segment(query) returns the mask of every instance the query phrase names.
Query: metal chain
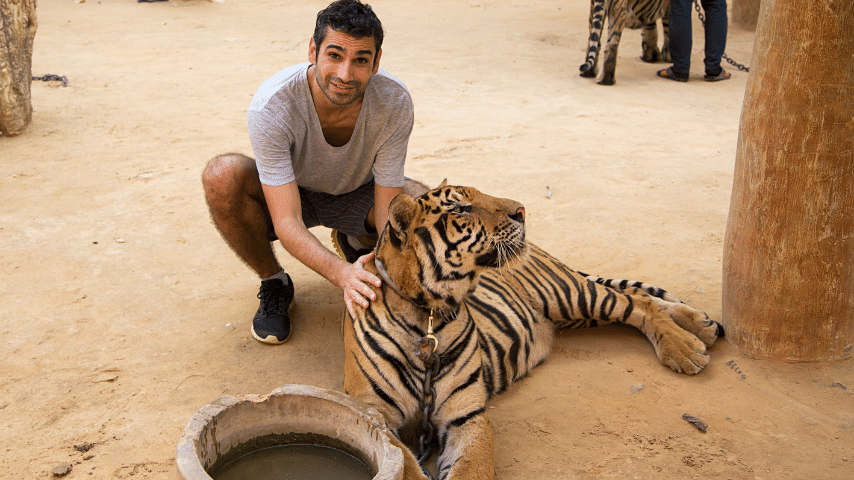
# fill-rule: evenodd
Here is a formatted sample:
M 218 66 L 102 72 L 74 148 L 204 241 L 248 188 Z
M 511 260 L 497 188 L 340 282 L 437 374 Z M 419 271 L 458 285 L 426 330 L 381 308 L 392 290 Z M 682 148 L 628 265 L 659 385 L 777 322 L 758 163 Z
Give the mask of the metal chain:
M 417 427 L 416 432 L 418 438 L 419 450 L 417 460 L 425 476 L 432 480 L 432 475 L 423 464 L 433 455 L 430 446 L 434 439 L 435 433 L 435 428 L 431 420 L 435 407 L 436 391 L 432 380 L 438 375 L 440 368 L 440 361 L 437 353 L 438 347 L 438 340 L 433 333 L 433 311 L 431 310 L 428 320 L 428 333 L 420 339 L 418 357 L 425 363 L 425 374 L 421 398 L 419 400 L 419 409 L 422 414 L 421 419 Z
M 42 81 L 62 81 L 63 87 L 67 87 L 68 82 L 66 77 L 53 74 L 47 74 L 41 77 L 37 76 L 33 76 L 32 79 Z
M 749 74 L 749 67 L 738 63 L 728 57 L 725 52 L 722 54 L 722 58 L 727 61 L 727 62 L 741 71 L 748 72 Z M 700 19 L 704 26 L 706 22 L 705 17 L 701 10 L 698 0 L 693 0 L 694 7 L 697 12 Z
M 425 375 L 422 398 L 419 401 L 419 408 L 422 414 L 420 422 L 417 428 L 418 436 L 419 452 L 417 460 L 422 469 L 423 473 L 432 480 L 432 476 L 423 464 L 432 456 L 432 450 L 430 446 L 434 439 L 435 433 L 435 428 L 431 420 L 435 407 L 436 391 L 433 385 L 433 378 L 438 375 L 440 366 L 438 355 L 434 352 L 425 359 Z

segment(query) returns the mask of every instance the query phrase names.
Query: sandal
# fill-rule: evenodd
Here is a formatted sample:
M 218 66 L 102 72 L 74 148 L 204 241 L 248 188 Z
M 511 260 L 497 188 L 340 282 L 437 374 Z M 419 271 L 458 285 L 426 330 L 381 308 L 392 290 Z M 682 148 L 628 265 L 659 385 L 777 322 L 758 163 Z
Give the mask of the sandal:
M 721 72 L 717 75 L 705 75 L 704 78 L 707 81 L 712 82 L 730 79 L 732 74 L 722 69 L 721 68 Z
M 666 78 L 672 80 L 680 82 L 687 82 L 689 78 L 685 77 L 676 76 L 671 67 L 667 67 L 669 68 L 657 71 L 657 76 L 662 78 Z

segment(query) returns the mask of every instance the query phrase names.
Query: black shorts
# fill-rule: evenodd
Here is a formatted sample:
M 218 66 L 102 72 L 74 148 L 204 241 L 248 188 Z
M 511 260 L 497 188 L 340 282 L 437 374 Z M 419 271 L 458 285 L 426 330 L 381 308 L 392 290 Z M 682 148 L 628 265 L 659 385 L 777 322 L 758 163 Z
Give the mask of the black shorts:
M 377 232 L 368 232 L 367 216 L 375 202 L 375 191 L 373 179 L 354 190 L 340 195 L 335 195 L 312 191 L 299 187 L 303 221 L 307 228 L 322 226 L 334 229 L 357 238 Z M 277 239 L 276 233 L 272 230 L 269 234 L 270 242 Z

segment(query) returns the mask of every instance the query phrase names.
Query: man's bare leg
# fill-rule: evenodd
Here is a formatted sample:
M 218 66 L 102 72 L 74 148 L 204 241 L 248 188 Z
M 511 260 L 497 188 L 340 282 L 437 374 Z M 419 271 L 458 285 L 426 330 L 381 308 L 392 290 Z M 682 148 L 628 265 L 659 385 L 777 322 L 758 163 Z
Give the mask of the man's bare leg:
M 294 287 L 289 277 L 282 269 L 275 256 L 268 234 L 272 226 L 254 160 L 241 154 L 225 154 L 212 159 L 205 168 L 202 178 L 206 198 L 213 220 L 226 242 L 240 258 L 262 278 L 259 296 L 260 304 L 252 322 L 251 333 L 258 341 L 269 344 L 281 344 L 288 340 L 291 331 L 288 310 L 294 297 Z
M 239 257 L 263 279 L 277 274 L 282 268 L 276 258 L 268 234 L 272 226 L 254 160 L 241 154 L 225 154 L 216 157 L 210 161 L 203 172 L 202 179 L 206 198 L 213 221 L 227 243 Z

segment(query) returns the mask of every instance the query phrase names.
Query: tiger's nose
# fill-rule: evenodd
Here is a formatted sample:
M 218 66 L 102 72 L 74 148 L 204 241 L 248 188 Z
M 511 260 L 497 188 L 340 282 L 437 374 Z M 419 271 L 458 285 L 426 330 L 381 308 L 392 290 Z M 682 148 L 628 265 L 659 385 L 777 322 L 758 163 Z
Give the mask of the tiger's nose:
M 513 220 L 520 223 L 524 223 L 525 219 L 525 211 L 524 207 L 520 206 L 519 206 L 514 214 L 509 214 L 508 216 Z

